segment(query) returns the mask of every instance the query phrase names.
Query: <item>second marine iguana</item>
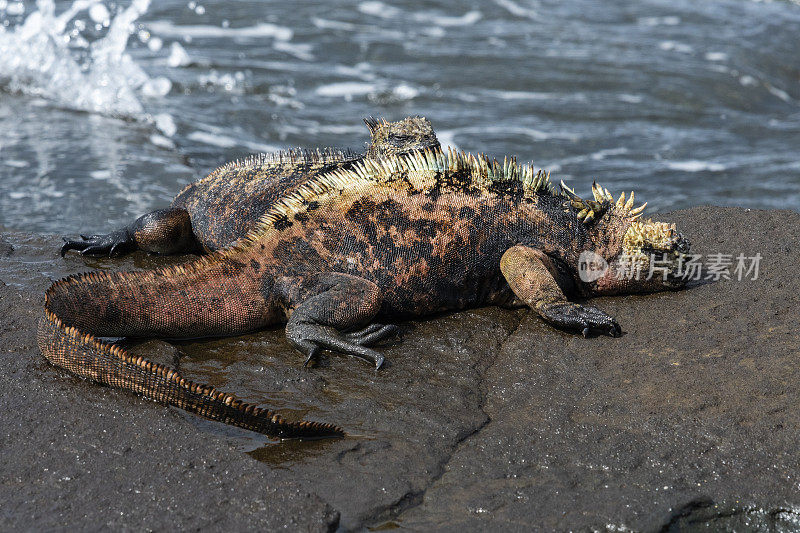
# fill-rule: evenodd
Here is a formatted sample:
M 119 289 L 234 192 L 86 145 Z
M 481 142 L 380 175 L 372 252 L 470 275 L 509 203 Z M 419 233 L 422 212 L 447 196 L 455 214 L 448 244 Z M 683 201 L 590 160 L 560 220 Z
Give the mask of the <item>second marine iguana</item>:
M 552 325 L 586 334 L 592 330 L 618 337 L 622 330 L 616 321 L 598 308 L 571 302 L 567 297 L 655 291 L 684 286 L 679 266 L 690 245 L 672 224 L 639 219 L 644 206 L 633 208 L 633 195 L 614 200 L 606 189 L 593 186 L 594 200 L 583 200 L 565 186 L 558 192 L 545 173 L 509 160 L 501 163 L 482 156 L 427 150 L 406 155 L 364 160 L 310 179 L 276 202 L 254 229 L 233 245 L 186 264 L 144 272 L 98 272 L 68 277 L 53 284 L 46 293 L 45 314 L 39 324 L 38 343 L 44 355 L 52 362 L 82 376 L 125 389 L 218 420 L 274 436 L 320 436 L 344 434 L 340 427 L 314 422 L 288 422 L 272 412 L 239 402 L 234 396 L 184 379 L 176 371 L 128 354 L 122 347 L 100 341 L 97 337 L 156 337 L 169 338 L 236 335 L 286 321 L 287 340 L 309 360 L 326 348 L 361 358 L 379 367 L 384 357 L 370 346 L 393 333 L 394 327 L 373 322 L 488 305 L 528 306 Z M 580 256 L 590 252 L 608 262 L 608 269 L 587 282 L 579 274 Z M 623 275 L 627 264 L 646 272 L 653 253 L 663 255 L 658 265 L 664 276 L 638 277 Z
M 61 249 L 62 256 L 71 249 L 90 255 L 112 255 L 130 252 L 138 249 L 157 254 L 202 253 L 224 248 L 248 233 L 279 198 L 291 193 L 306 181 L 336 169 L 348 169 L 365 157 L 373 158 L 390 157 L 415 150 L 436 149 L 440 146 L 429 120 L 416 116 L 393 122 L 371 118 L 364 120 L 370 134 L 370 144 L 364 154 L 335 149 L 311 150 L 295 149 L 273 154 L 261 154 L 225 164 L 201 179 L 186 186 L 173 200 L 169 208 L 154 211 L 141 216 L 132 223 L 108 234 L 83 236 L 78 240 L 66 240 Z

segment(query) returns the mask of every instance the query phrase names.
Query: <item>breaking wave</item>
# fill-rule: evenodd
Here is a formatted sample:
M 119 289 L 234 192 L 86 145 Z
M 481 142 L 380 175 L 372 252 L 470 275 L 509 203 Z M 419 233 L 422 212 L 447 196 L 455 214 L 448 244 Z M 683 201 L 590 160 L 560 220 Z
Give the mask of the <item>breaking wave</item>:
M 112 15 L 106 6 L 96 0 L 76 0 L 65 10 L 57 15 L 54 0 L 38 0 L 35 11 L 25 14 L 24 7 L 17 8 L 17 15 L 7 28 L 0 27 L 0 88 L 6 91 L 41 97 L 60 107 L 121 118 L 152 122 L 157 126 L 171 123 L 166 117 L 149 117 L 143 102 L 146 98 L 164 96 L 171 90 L 172 84 L 166 77 L 151 77 L 134 61 L 128 51 L 128 41 L 136 29 L 134 23 L 149 8 L 150 0 L 135 0 L 127 7 Z M 150 48 L 160 47 L 160 41 L 153 37 Z M 151 38 L 146 33 L 138 36 L 143 42 Z

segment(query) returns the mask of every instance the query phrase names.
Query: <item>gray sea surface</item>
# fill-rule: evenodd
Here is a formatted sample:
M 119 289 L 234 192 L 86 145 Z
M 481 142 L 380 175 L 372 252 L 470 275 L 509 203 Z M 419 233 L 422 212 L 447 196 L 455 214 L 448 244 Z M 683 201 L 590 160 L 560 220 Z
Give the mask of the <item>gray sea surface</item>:
M 416 113 L 431 119 L 443 144 L 496 156 L 512 155 L 545 169 L 585 194 L 594 179 L 615 193 L 632 190 L 655 211 L 707 204 L 800 210 L 800 4 L 788 1 L 712 0 L 641 0 L 634 2 L 574 0 L 496 0 L 492 2 L 386 2 L 370 0 L 314 2 L 194 1 L 0 1 L 0 225 L 27 231 L 68 234 L 112 228 L 167 203 L 183 186 L 226 161 L 252 153 L 295 147 L 363 147 L 367 137 L 362 117 L 380 116 L 395 120 Z

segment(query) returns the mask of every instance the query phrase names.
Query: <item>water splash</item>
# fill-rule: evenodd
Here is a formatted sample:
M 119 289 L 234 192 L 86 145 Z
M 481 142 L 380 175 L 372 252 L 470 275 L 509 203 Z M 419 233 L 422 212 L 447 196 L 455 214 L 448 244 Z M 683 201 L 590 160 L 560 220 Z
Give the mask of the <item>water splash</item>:
M 0 27 L 0 89 L 42 97 L 62 107 L 110 116 L 153 122 L 145 113 L 142 98 L 165 95 L 171 88 L 171 82 L 163 77 L 152 78 L 139 67 L 127 52 L 129 38 L 134 31 L 134 22 L 149 8 L 150 0 L 133 0 L 131 5 L 112 16 L 108 9 L 97 0 L 75 0 L 68 9 L 57 15 L 54 0 L 38 0 L 35 9 L 20 23 L 7 29 Z M 92 41 L 92 33 L 106 32 L 101 38 Z

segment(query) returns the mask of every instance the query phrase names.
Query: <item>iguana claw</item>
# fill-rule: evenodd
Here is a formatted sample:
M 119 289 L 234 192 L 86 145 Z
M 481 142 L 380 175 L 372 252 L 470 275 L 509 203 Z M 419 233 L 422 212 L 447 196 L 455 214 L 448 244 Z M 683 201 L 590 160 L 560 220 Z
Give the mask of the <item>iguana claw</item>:
M 318 345 L 313 345 L 315 346 L 311 347 L 307 355 L 307 357 L 303 364 L 303 368 L 307 368 L 310 362 L 318 355 L 320 348 Z
M 399 328 L 394 325 L 383 325 L 374 323 L 358 331 L 352 332 L 344 335 L 346 339 L 359 345 L 364 346 L 371 346 L 379 342 L 397 334 Z
M 583 337 L 588 337 L 592 331 L 598 331 L 613 337 L 619 337 L 622 333 L 621 328 L 614 318 L 594 306 L 585 306 L 569 302 L 545 305 L 541 307 L 540 312 L 543 318 L 552 324 L 561 328 L 581 331 Z
M 82 255 L 104 255 L 113 256 L 117 251 L 121 252 L 123 249 L 132 246 L 133 242 L 127 230 L 121 229 L 108 234 L 96 235 L 80 235 L 82 240 L 70 240 L 63 236 L 64 243 L 61 248 L 60 253 L 63 258 L 68 250 L 76 250 Z

